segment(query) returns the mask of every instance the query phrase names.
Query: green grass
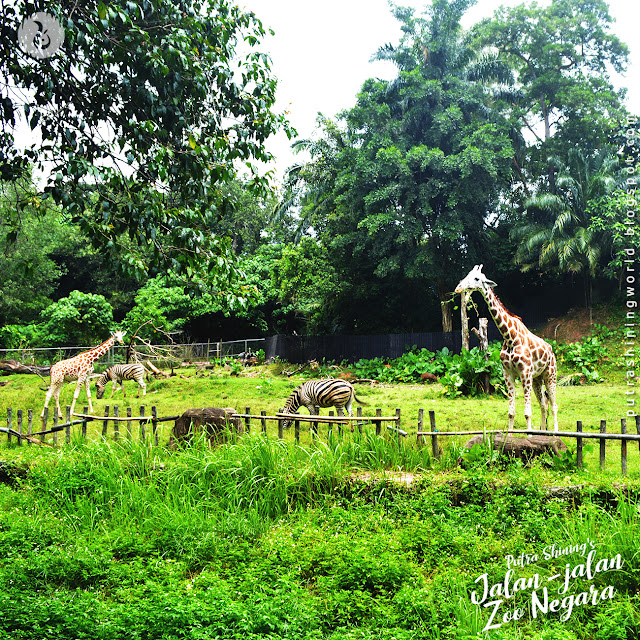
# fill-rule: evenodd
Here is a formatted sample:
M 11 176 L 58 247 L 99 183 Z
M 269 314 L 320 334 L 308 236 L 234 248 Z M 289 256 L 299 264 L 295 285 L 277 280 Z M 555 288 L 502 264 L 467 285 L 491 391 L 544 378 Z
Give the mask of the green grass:
M 361 638 L 418 639 L 475 637 L 487 622 L 489 612 L 470 601 L 477 577 L 486 572 L 492 584 L 505 577 L 507 555 L 538 554 L 538 561 L 517 569 L 517 577 L 551 576 L 584 559 L 578 554 L 547 560 L 542 555 L 547 545 L 595 542 L 599 556 L 622 553 L 624 570 L 575 581 L 570 592 L 613 584 L 617 595 L 601 605 L 578 607 L 566 623 L 556 614 L 506 624 L 495 637 L 551 639 L 638 638 L 640 570 L 636 549 L 640 518 L 639 506 L 608 486 L 584 492 L 581 501 L 548 498 L 539 483 L 539 469 L 528 471 L 515 464 L 493 470 L 480 463 L 442 476 L 432 471 L 409 491 L 388 481 L 366 482 L 353 477 L 354 467 L 386 468 L 375 458 L 394 459 L 394 440 L 369 438 L 308 448 L 255 435 L 212 450 L 201 442 L 180 453 L 124 441 L 118 445 L 96 442 L 57 449 L 22 448 L 21 456 L 31 466 L 28 475 L 14 486 L 0 485 L 0 637 L 21 640 L 52 638 L 148 639 L 269 638 L 330 640 Z M 528 594 L 520 593 L 512 605 L 525 606 Z

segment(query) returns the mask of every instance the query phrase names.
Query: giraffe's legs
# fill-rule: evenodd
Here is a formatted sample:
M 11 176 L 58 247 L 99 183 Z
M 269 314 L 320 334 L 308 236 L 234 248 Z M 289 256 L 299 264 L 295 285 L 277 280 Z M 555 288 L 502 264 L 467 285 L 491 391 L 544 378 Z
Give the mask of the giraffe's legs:
M 558 431 L 557 413 L 558 409 L 556 401 L 556 375 L 555 370 L 547 372 L 544 377 L 544 382 L 549 398 L 549 405 L 554 424 L 554 431 Z
M 54 397 L 58 410 L 58 414 L 62 415 L 60 408 L 59 401 L 59 397 L 60 393 L 63 383 L 51 382 L 45 396 L 45 403 L 43 409 L 41 413 L 41 418 L 44 418 L 45 409 L 47 408 L 52 397 Z
M 524 400 L 525 404 L 524 413 L 526 421 L 526 428 L 531 429 L 532 410 L 531 405 L 531 395 L 533 383 L 532 382 L 532 376 L 524 374 L 522 377 L 522 381 L 524 393 Z
M 543 393 L 542 389 L 542 385 L 543 381 L 541 376 L 533 380 L 533 389 L 537 398 L 538 402 L 540 406 L 541 414 L 541 429 L 546 431 L 547 425 L 547 400 Z
M 509 404 L 508 414 L 509 420 L 509 431 L 513 430 L 515 418 L 515 398 L 516 392 L 515 381 L 515 377 L 511 374 L 505 371 L 504 373 L 504 377 L 508 392 Z
M 90 413 L 93 413 L 91 398 L 91 393 L 90 389 L 89 378 L 87 374 L 84 378 L 79 378 L 75 389 L 70 411 L 71 415 L 73 415 L 76 402 L 79 396 L 82 386 L 84 385 L 86 391 L 89 408 Z

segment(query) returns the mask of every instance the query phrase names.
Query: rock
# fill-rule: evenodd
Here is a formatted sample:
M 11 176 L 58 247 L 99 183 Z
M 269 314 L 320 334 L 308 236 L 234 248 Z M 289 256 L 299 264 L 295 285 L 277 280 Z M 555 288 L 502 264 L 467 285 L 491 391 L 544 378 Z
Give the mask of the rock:
M 567 450 L 567 446 L 558 436 L 532 436 L 525 438 L 519 438 L 512 436 L 504 436 L 504 434 L 494 434 L 488 437 L 494 449 L 502 452 L 503 454 L 520 459 L 527 463 L 545 452 L 558 457 L 559 453 Z M 487 437 L 483 435 L 476 435 L 463 446 L 469 450 L 476 444 L 483 443 Z M 463 459 L 459 459 L 460 464 Z
M 176 420 L 169 441 L 169 448 L 174 449 L 179 444 L 190 444 L 195 433 L 200 432 L 205 428 L 209 444 L 214 445 L 227 441 L 228 433 L 244 434 L 244 427 L 242 419 L 231 417 L 238 412 L 232 408 L 205 407 L 207 408 L 193 408 L 186 411 Z

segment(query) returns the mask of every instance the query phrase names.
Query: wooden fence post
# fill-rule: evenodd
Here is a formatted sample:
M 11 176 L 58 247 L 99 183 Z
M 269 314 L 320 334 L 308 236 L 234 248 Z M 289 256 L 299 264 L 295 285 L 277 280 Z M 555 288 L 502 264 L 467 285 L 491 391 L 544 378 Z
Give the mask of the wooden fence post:
M 108 420 L 105 419 L 103 422 L 102 431 L 102 438 L 106 440 L 107 436 L 108 426 Z M 104 415 L 106 419 L 109 416 L 110 406 L 106 405 L 104 411 Z
M 59 416 L 57 408 L 55 408 L 53 414 L 53 424 L 52 428 L 55 429 L 58 425 L 59 420 Z M 53 445 L 56 446 L 58 445 L 57 431 L 54 431 L 52 435 L 53 437 Z
M 357 407 L 356 414 L 357 418 L 362 418 L 362 407 Z M 359 421 L 358 426 L 358 431 L 360 435 L 362 435 L 363 429 L 363 423 Z
M 576 458 L 578 470 L 583 468 L 583 439 L 580 437 L 576 437 Z M 580 433 L 583 429 L 582 421 L 577 421 L 577 425 L 576 430 Z
M 128 419 L 127 424 L 127 438 L 130 442 L 132 439 L 132 421 Z M 127 418 L 131 418 L 132 416 L 132 409 L 131 407 L 127 407 L 127 413 L 126 411 Z
M 606 439 L 600 439 L 599 447 L 600 449 L 600 469 L 603 470 L 605 469 L 606 445 Z M 600 433 L 602 434 L 606 433 L 606 420 L 602 419 L 600 423 Z
M 621 441 L 621 469 L 622 475 L 627 475 L 627 442 L 624 438 Z M 627 429 L 626 418 L 621 418 L 621 433 L 626 435 Z
M 33 410 L 29 408 L 28 413 L 28 420 L 27 433 L 30 437 L 31 436 L 33 432 Z M 31 443 L 28 439 L 28 443 L 30 447 Z
M 86 418 L 83 418 L 81 429 L 82 435 L 83 440 L 86 440 L 87 436 L 87 427 L 89 419 L 85 417 Z M 88 407 L 84 405 L 83 409 L 83 413 L 86 417 L 88 414 Z
M 295 441 L 299 446 L 300 440 L 300 422 L 297 418 L 294 422 L 294 431 Z
M 140 423 L 139 421 L 140 427 L 140 440 L 143 444 L 146 439 L 146 421 L 142 419 L 145 417 L 145 407 L 143 404 L 140 408 Z
M 283 438 L 283 420 L 284 419 L 280 418 L 278 420 L 278 437 L 281 441 Z
M 10 429 L 14 428 L 13 427 L 13 409 L 8 407 L 7 412 L 7 427 Z M 11 443 L 11 435 L 9 432 L 7 435 L 7 444 L 10 445 Z
M 151 412 L 152 410 L 152 426 L 153 442 L 156 447 L 159 443 L 158 426 L 157 405 L 152 405 Z
M 267 426 L 266 419 L 265 417 L 261 417 L 261 433 L 264 435 L 268 434 L 267 433 Z M 262 410 L 261 412 L 261 416 L 266 416 L 266 410 Z
M 42 429 L 43 431 L 47 429 L 47 425 L 49 414 L 49 408 L 45 407 L 43 412 L 42 419 Z M 45 442 L 46 440 L 46 436 L 41 434 L 40 438 L 41 442 Z
M 439 449 L 437 433 L 435 414 L 435 411 L 431 410 L 429 412 L 430 426 L 432 434 L 431 438 L 432 442 L 432 454 L 435 459 L 439 459 L 440 456 Z
M 250 420 L 251 420 L 249 416 L 251 414 L 251 410 L 250 407 L 245 407 L 245 412 L 247 415 L 244 420 L 245 420 L 245 430 L 248 435 L 250 432 Z
M 375 431 L 377 437 L 381 434 L 381 421 L 379 420 L 375 420 L 377 421 L 374 421 L 375 427 Z M 381 409 L 376 409 L 376 417 L 381 417 L 382 413 Z
M 417 430 L 418 434 L 416 438 L 416 443 L 419 448 L 422 445 L 424 440 L 420 434 L 423 430 L 424 414 L 424 409 L 420 408 L 418 412 L 418 421 Z
M 640 414 L 637 414 L 635 417 L 636 429 L 638 435 L 640 435 Z M 639 452 L 640 450 L 640 440 L 639 442 Z
M 69 444 L 71 441 L 71 424 L 70 424 L 72 419 L 71 414 L 71 407 L 67 405 L 66 410 L 66 419 L 67 425 L 65 428 L 65 444 Z
M 22 430 L 23 412 L 20 408 L 17 411 L 17 420 L 16 431 L 20 434 L 22 434 Z M 18 436 L 18 446 L 22 446 L 22 438 Z
M 397 407 L 396 411 L 396 415 L 397 419 L 395 424 L 397 429 L 396 434 L 398 442 L 399 444 L 401 440 L 401 435 L 400 431 L 401 427 L 401 409 Z
M 119 408 L 116 404 L 114 407 L 114 440 L 116 443 L 119 439 Z

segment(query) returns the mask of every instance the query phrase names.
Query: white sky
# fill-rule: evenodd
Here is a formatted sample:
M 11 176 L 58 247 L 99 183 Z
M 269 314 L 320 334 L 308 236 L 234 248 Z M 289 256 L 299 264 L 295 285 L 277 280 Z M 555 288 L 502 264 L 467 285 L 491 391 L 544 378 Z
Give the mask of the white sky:
M 290 121 L 300 138 L 310 138 L 315 130 L 318 111 L 329 118 L 354 105 L 357 93 L 366 79 L 373 77 L 390 80 L 394 77 L 397 69 L 390 63 L 368 61 L 379 47 L 387 43 L 397 44 L 401 34 L 398 21 L 392 16 L 387 0 L 323 0 L 319 2 L 306 2 L 302 0 L 240 0 L 247 10 L 253 11 L 267 29 L 274 29 L 275 35 L 266 37 L 260 48 L 272 57 L 272 72 L 279 80 L 276 111 L 288 111 Z M 640 2 L 636 0 L 609 0 L 610 13 L 615 20 L 612 31 L 630 47 L 630 64 L 625 77 L 619 79 L 619 86 L 628 87 L 627 107 L 634 113 L 640 113 L 640 90 L 638 86 L 640 57 L 637 35 L 640 24 Z M 302 160 L 290 152 L 290 143 L 283 133 L 270 140 L 268 148 L 276 157 L 276 181 L 280 182 L 287 167 Z M 467 28 L 485 17 L 490 17 L 499 5 L 515 6 L 524 0 L 480 0 L 468 11 L 462 22 Z M 428 2 L 424 0 L 397 0 L 396 5 L 415 7 L 420 14 Z

